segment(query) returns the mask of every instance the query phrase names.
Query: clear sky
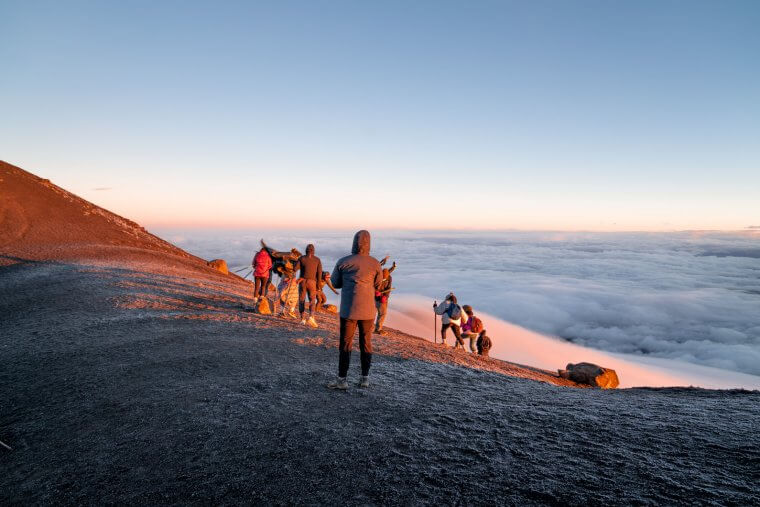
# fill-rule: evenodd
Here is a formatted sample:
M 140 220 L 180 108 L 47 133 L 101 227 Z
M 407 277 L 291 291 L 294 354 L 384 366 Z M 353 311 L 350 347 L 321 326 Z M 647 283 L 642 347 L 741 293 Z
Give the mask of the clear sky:
M 738 229 L 760 224 L 760 1 L 430 1 L 191 2 L 187 1 L 0 1 L 0 159 L 22 167 L 146 226 L 403 227 L 623 230 Z

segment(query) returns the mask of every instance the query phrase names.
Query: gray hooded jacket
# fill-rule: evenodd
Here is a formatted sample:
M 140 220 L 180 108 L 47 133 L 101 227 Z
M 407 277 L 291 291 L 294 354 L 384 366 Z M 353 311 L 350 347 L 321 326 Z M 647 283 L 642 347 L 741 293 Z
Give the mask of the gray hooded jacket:
M 332 282 L 335 288 L 342 288 L 341 295 L 340 314 L 341 318 L 356 320 L 369 320 L 374 319 L 376 314 L 375 301 L 375 291 L 379 289 L 382 282 L 382 269 L 378 260 L 370 256 L 370 233 L 364 229 L 355 234 L 353 241 L 352 254 L 338 260 L 331 276 Z

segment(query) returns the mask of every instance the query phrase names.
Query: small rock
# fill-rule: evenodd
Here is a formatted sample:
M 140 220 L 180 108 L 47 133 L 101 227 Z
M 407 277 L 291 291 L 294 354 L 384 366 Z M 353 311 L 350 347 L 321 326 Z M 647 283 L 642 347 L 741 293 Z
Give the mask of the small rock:
M 208 261 L 207 264 L 210 267 L 226 275 L 229 274 L 227 266 L 226 261 L 222 259 L 213 259 L 215 260 Z

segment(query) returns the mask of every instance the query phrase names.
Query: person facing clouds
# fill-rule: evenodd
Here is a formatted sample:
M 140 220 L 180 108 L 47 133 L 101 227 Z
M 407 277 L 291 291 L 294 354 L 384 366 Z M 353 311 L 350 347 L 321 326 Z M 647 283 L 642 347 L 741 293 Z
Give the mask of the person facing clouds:
M 327 385 L 331 388 L 344 390 L 348 388 L 347 377 L 350 361 L 353 339 L 357 326 L 359 330 L 359 336 L 361 371 L 360 387 L 369 387 L 368 376 L 371 364 L 372 354 L 371 338 L 376 310 L 375 305 L 375 293 L 380 288 L 383 279 L 381 266 L 378 260 L 370 256 L 370 232 L 361 229 L 354 235 L 351 255 L 345 256 L 337 261 L 331 277 L 334 288 L 341 289 L 340 313 L 340 334 L 338 376 L 336 380 Z
M 306 254 L 300 257 L 296 264 L 295 270 L 299 272 L 299 311 L 302 324 L 307 324 L 313 327 L 318 327 L 314 317 L 318 284 L 322 277 L 322 267 L 321 260 L 315 254 L 315 248 L 313 244 L 308 244 L 306 248 Z M 305 308 L 305 301 L 307 294 L 309 298 L 309 317 L 308 321 L 304 318 Z

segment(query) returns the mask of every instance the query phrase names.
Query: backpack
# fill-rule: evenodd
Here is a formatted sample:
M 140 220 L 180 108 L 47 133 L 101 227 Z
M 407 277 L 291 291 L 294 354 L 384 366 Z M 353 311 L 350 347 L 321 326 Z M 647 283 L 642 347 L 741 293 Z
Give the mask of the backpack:
M 462 311 L 461 307 L 457 304 L 452 302 L 447 310 L 447 314 L 451 320 L 457 320 L 461 318 Z
M 472 333 L 478 333 L 483 330 L 483 323 L 478 317 L 474 316 L 471 318 L 472 322 L 470 328 Z

